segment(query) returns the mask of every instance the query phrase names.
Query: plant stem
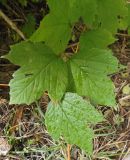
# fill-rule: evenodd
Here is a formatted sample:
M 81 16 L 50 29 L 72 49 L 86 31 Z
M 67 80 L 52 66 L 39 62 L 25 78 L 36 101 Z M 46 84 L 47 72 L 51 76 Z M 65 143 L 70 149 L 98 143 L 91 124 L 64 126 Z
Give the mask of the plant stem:
M 16 32 L 17 32 L 17 33 L 22 39 L 26 40 L 25 35 L 20 31 L 22 30 L 19 30 L 15 23 L 12 22 L 9 17 L 8 17 L 4 14 L 2 10 L 0 10 L 0 17 L 2 17 L 11 28 Z

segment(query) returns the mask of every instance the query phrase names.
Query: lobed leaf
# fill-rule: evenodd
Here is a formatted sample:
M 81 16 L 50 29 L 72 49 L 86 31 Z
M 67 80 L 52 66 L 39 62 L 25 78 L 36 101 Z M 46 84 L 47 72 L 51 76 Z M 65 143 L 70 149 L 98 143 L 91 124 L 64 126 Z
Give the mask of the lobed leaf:
M 61 0 L 60 3 L 57 1 L 52 0 L 48 0 L 48 4 L 50 9 L 50 13 L 42 20 L 40 26 L 34 34 L 32 35 L 31 40 L 34 42 L 38 42 L 43 41 L 53 50 L 55 54 L 59 55 L 65 50 L 68 43 L 71 38 L 71 34 L 74 24 L 80 19 L 78 18 L 82 18 L 83 22 L 86 24 L 87 28 L 91 29 L 98 28 L 105 29 L 111 32 L 111 33 L 115 33 L 118 29 L 123 27 L 120 26 L 124 26 L 124 20 L 127 16 L 128 12 L 128 10 L 126 6 L 126 2 L 123 0 L 92 0 L 83 0 L 79 1 L 75 0 Z M 108 38 L 110 38 L 110 33 L 105 33 L 108 34 Z M 64 9 L 60 6 L 65 6 L 65 9 Z
M 41 21 L 40 26 L 36 32 L 32 35 L 31 40 L 31 41 L 36 42 L 44 41 L 54 52 L 54 53 L 58 55 L 62 53 L 65 49 L 71 36 L 72 24 L 71 26 L 70 18 L 70 14 L 69 1 L 67 0 L 61 0 L 60 3 L 58 1 L 50 0 L 48 2 L 51 12 Z M 64 10 L 61 6 L 61 4 L 67 8 L 65 9 Z
M 84 33 L 80 38 L 80 42 L 81 46 L 80 49 L 84 50 L 85 48 L 85 52 L 87 49 L 98 48 L 103 49 L 107 49 L 107 47 L 111 44 L 113 44 L 116 40 L 111 33 L 111 32 L 108 31 L 104 29 L 99 28 L 101 29 L 98 29 L 90 30 Z M 85 44 L 84 42 L 85 40 Z
M 101 26 L 101 28 L 107 29 L 108 30 L 112 32 L 113 33 L 117 32 L 117 29 L 119 29 L 121 21 L 122 21 L 122 19 L 126 18 L 128 14 L 128 10 L 126 6 L 126 1 L 124 0 L 104 0 L 106 1 L 102 0 L 98 0 L 97 3 L 98 9 L 97 7 L 98 13 L 97 11 L 98 15 L 98 20 Z
M 112 51 L 106 50 L 99 49 L 104 47 L 107 43 L 105 42 L 104 44 L 104 42 L 100 44 L 96 43 L 96 40 L 99 40 L 91 37 L 91 41 L 89 42 L 88 43 L 89 36 L 88 38 L 87 34 L 82 36 L 80 41 L 81 43 L 81 47 L 79 53 L 73 57 L 70 61 L 70 65 L 74 81 L 75 87 L 76 92 L 81 95 L 88 96 L 90 99 L 98 104 L 106 105 L 115 106 L 114 86 L 112 82 L 108 76 L 107 75 L 118 71 L 118 62 L 116 58 L 112 55 Z M 93 43 L 95 46 L 99 48 L 91 48 Z
M 35 43 L 35 44 L 28 42 L 21 42 L 21 43 L 14 45 L 11 50 L 10 54 L 5 57 L 12 61 L 13 63 L 21 66 L 21 68 L 13 74 L 13 78 L 10 82 L 10 103 L 13 104 L 19 104 L 24 103 L 29 104 L 35 101 L 40 98 L 44 91 L 48 91 L 51 98 L 56 100 L 60 100 L 66 90 L 67 85 L 68 81 L 67 77 L 68 75 L 68 71 L 66 66 L 64 62 L 52 52 L 52 50 L 48 48 L 48 47 L 41 43 Z
M 97 13 L 97 2 L 94 0 L 79 0 L 81 1 L 73 0 L 69 0 L 70 2 L 71 10 L 71 14 L 70 16 L 72 17 L 72 21 L 75 20 L 75 22 L 80 18 L 82 18 L 85 24 L 90 27 L 91 25 L 92 27 L 92 25 L 95 20 L 95 16 Z
M 61 137 L 59 136 L 63 136 L 67 142 L 67 143 L 71 144 L 75 144 L 77 145 L 86 151 L 90 154 L 92 154 L 92 147 L 93 149 L 92 142 L 93 137 L 94 139 L 94 134 L 92 129 L 89 128 L 90 123 L 91 124 L 95 124 L 99 122 L 103 121 L 103 117 L 88 101 L 81 99 L 83 98 L 77 95 L 78 94 L 70 93 L 66 93 L 66 94 L 62 102 L 56 104 L 52 102 L 49 103 L 45 118 L 48 131 L 49 131 L 53 138 L 58 139 Z

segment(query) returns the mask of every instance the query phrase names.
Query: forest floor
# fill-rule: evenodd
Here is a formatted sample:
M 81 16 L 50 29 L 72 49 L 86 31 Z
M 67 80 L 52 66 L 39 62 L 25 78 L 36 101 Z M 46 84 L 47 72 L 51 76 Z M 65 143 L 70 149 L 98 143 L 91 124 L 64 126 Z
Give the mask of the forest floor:
M 1 58 L 0 59 L 0 160 L 62 160 L 67 159 L 67 148 L 65 142 L 56 142 L 52 140 L 48 133 L 44 124 L 44 117 L 49 99 L 46 95 L 43 95 L 38 104 L 26 105 L 9 105 L 9 89 L 8 84 L 11 78 L 14 71 L 17 70 L 18 66 L 15 66 L 5 59 Z M 115 44 L 111 46 L 115 55 L 119 60 L 122 64 L 127 66 L 127 69 L 113 75 L 112 74 L 112 79 L 115 85 L 116 95 L 117 104 L 118 108 L 116 111 L 109 107 L 105 107 L 99 106 L 99 108 L 104 114 L 107 121 L 103 123 L 98 124 L 95 128 L 95 132 L 97 133 L 97 137 L 94 140 L 94 146 L 93 157 L 87 157 L 84 152 L 75 146 L 71 146 L 71 160 L 123 160 L 124 157 L 130 153 L 130 36 L 128 36 L 126 31 L 117 33 L 118 40 Z M 36 4 L 30 2 L 27 7 L 23 7 L 16 1 L 10 1 L 5 5 L 0 5 L 0 9 L 15 23 L 20 30 L 22 30 L 24 25 L 28 20 L 28 14 L 32 14 L 36 19 L 38 25 L 42 17 L 40 16 L 47 13 L 48 9 L 45 2 L 40 3 Z M 10 45 L 21 41 L 21 38 L 1 17 L 0 22 L 0 57 L 8 53 Z M 3 149 L 1 146 L 4 146 L 4 150 L 7 154 L 5 152 L 5 156 L 1 156 L 2 150 Z M 28 32 L 28 29 L 26 28 L 24 33 Z M 31 29 L 33 33 L 33 28 L 31 28 Z

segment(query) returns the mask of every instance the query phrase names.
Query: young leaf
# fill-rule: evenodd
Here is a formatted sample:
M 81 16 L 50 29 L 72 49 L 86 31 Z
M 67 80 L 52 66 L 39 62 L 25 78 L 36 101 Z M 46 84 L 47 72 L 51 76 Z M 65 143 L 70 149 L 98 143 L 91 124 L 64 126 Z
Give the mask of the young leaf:
M 99 122 L 103 121 L 103 117 L 88 101 L 81 99 L 83 98 L 77 95 L 78 94 L 70 93 L 66 93 L 66 94 L 62 102 L 58 104 L 59 103 L 56 104 L 52 102 L 49 103 L 45 118 L 45 123 L 46 121 L 47 128 L 53 138 L 57 139 L 56 140 L 60 138 L 60 136 L 63 136 L 66 141 L 70 144 L 75 144 L 77 145 L 86 151 L 90 154 L 92 154 L 92 147 L 93 149 L 92 142 L 93 137 L 94 139 L 94 134 L 92 129 L 89 128 L 90 123 L 91 124 L 95 124 Z
M 95 22 L 97 26 L 101 25 L 101 28 L 104 28 L 110 31 L 115 33 L 119 27 L 120 25 L 120 21 L 124 18 L 126 17 L 127 13 L 126 3 L 122 0 L 111 0 L 102 1 L 104 0 L 97 1 L 93 0 L 83 0 L 79 1 L 73 0 L 61 0 L 60 3 L 57 1 L 52 0 L 48 0 L 48 4 L 50 9 L 50 13 L 42 20 L 40 26 L 34 34 L 32 35 L 31 40 L 35 42 L 37 42 L 44 41 L 54 52 L 54 53 L 58 55 L 62 53 L 65 49 L 69 40 L 70 40 L 71 36 L 71 33 L 74 23 L 81 17 L 86 25 L 93 27 L 93 22 Z M 62 9 L 61 5 L 66 7 L 66 9 Z M 95 17 L 97 17 L 97 20 L 95 20 Z
M 40 98 L 44 91 L 48 91 L 51 98 L 55 100 L 60 100 L 62 97 L 66 89 L 68 80 L 67 77 L 68 72 L 67 69 L 66 64 L 58 57 L 54 54 L 52 50 L 43 44 L 41 43 L 35 43 L 35 44 L 28 42 L 22 42 L 11 47 L 11 49 L 10 54 L 5 57 L 12 61 L 13 63 L 21 66 L 21 68 L 13 74 L 14 80 L 13 78 L 10 82 L 10 103 L 13 104 L 19 104 L 24 103 L 29 104 Z
M 43 41 L 51 48 L 52 48 L 56 55 L 57 54 L 61 54 L 65 49 L 71 37 L 71 32 L 74 24 L 81 16 L 85 22 L 85 23 L 91 25 L 94 20 L 96 12 L 96 4 L 95 0 L 79 1 L 71 0 L 73 1 L 67 0 L 61 0 L 60 3 L 57 1 L 52 0 L 48 0 L 48 4 L 50 9 L 50 13 L 41 21 L 40 26 L 30 39 L 32 40 L 30 41 L 37 42 Z M 60 5 L 65 6 L 65 9 L 64 9 Z M 86 9 L 87 7 L 87 11 Z
M 40 26 L 34 34 L 32 35 L 31 40 L 31 41 L 36 42 L 44 41 L 54 52 L 56 54 L 61 54 L 65 49 L 71 36 L 72 25 L 71 24 L 70 17 L 71 17 L 69 13 L 70 13 L 70 9 L 69 2 L 68 0 L 61 0 L 59 4 L 59 1 L 50 0 L 48 1 L 50 9 L 50 14 L 47 15 L 41 22 Z M 65 6 L 65 8 L 64 10 L 61 6 L 62 3 L 62 6 Z

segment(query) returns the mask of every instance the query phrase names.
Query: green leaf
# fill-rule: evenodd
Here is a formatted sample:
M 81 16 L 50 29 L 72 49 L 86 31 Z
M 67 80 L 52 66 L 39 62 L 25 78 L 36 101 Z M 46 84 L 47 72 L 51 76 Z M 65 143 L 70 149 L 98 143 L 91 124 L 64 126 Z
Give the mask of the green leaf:
M 31 41 L 36 42 L 44 41 L 50 48 L 52 48 L 55 54 L 61 54 L 65 49 L 71 36 L 71 33 L 72 27 L 71 23 L 69 19 L 70 19 L 70 11 L 69 4 L 68 0 L 61 0 L 60 3 L 57 1 L 52 0 L 48 0 L 49 5 L 50 9 L 50 14 L 47 15 L 41 22 L 40 26 L 36 32 L 32 35 L 31 40 Z M 62 3 L 62 6 L 65 6 L 65 8 L 64 10 L 61 6 Z
M 75 93 L 76 91 L 73 77 L 72 72 L 70 68 L 70 65 L 68 60 L 67 64 L 68 68 L 68 83 L 69 81 L 66 92 L 70 92 Z
M 128 23 L 130 26 L 130 3 L 127 4 L 128 10 Z
M 32 35 L 35 30 L 35 26 L 36 24 L 34 16 L 32 14 L 28 14 L 26 18 L 27 22 L 25 24 L 22 28 L 22 32 L 24 33 L 27 38 L 28 38 Z
M 40 98 L 43 93 L 47 90 L 49 93 L 50 97 L 56 101 L 61 99 L 63 95 L 66 90 L 68 80 L 67 79 L 68 73 L 66 65 L 62 60 L 53 53 L 53 51 L 43 44 L 41 43 L 35 43 L 35 44 L 28 42 L 22 42 L 11 47 L 11 49 L 10 54 L 5 57 L 12 61 L 13 63 L 21 66 L 21 68 L 13 74 L 13 78 L 10 83 L 10 97 L 11 95 L 10 102 L 12 104 L 19 104 L 24 103 L 29 104 Z
M 127 4 L 128 10 L 128 15 L 127 19 L 128 25 L 128 34 L 130 34 L 130 4 L 129 3 Z
M 121 28 L 125 25 L 123 19 L 125 19 L 127 15 L 127 11 L 126 2 L 123 0 L 105 0 L 107 1 L 102 0 L 98 1 L 94 0 L 83 0 L 79 1 L 73 0 L 61 0 L 60 3 L 57 1 L 52 0 L 48 0 L 48 4 L 50 9 L 50 13 L 42 20 L 40 26 L 35 33 L 31 36 L 31 41 L 35 42 L 39 42 L 44 41 L 54 52 L 54 53 L 58 55 L 65 51 L 66 47 L 68 43 L 71 38 L 71 35 L 72 29 L 74 25 L 79 19 L 81 17 L 86 25 L 90 28 L 94 28 L 95 24 L 103 29 L 109 30 L 110 32 L 115 33 L 120 26 Z M 106 33 L 109 37 L 110 39 L 110 33 Z M 60 5 L 65 6 L 64 10 Z
M 80 51 L 79 51 L 74 59 L 77 58 L 82 60 L 83 59 L 87 64 L 88 62 L 87 66 L 91 68 L 92 71 L 93 69 L 93 74 L 99 72 L 103 74 L 110 74 L 118 71 L 118 60 L 114 57 L 112 52 L 109 50 L 105 50 L 109 44 L 111 44 L 114 40 L 110 33 L 104 30 L 101 31 L 100 28 L 99 30 L 91 31 L 84 34 L 80 37 Z M 103 39 L 105 40 L 103 41 L 102 41 L 103 35 L 106 36 L 108 37 Z M 94 37 L 97 36 L 99 37 Z M 99 35 L 100 33 L 100 37 Z
M 95 48 L 106 49 L 108 46 L 109 45 L 115 42 L 116 39 L 115 39 L 109 31 L 102 29 L 98 29 L 94 30 L 90 30 L 83 34 L 80 39 L 80 42 L 82 46 L 81 45 L 83 51 L 85 49 L 86 51 L 88 47 L 88 49 Z M 85 40 L 85 44 L 84 42 Z
M 77 95 L 78 94 L 70 93 L 66 93 L 66 94 L 62 102 L 58 104 L 59 103 L 56 104 L 52 102 L 49 103 L 45 118 L 45 123 L 46 121 L 47 128 L 53 138 L 57 140 L 58 139 L 59 139 L 62 135 L 67 142 L 67 143 L 71 144 L 75 144 L 77 145 L 86 151 L 90 154 L 92 154 L 92 148 L 93 150 L 92 141 L 93 137 L 94 139 L 94 134 L 92 129 L 89 128 L 89 125 L 98 123 L 99 122 L 103 121 L 103 117 L 88 101 L 81 99 L 83 98 Z
M 101 27 L 106 29 L 112 32 L 113 33 L 117 32 L 118 27 L 119 29 L 120 23 L 122 20 L 122 19 L 126 17 L 128 13 L 128 10 L 126 6 L 126 1 L 124 0 L 99 0 L 97 1 L 98 7 L 98 20 L 101 25 Z
M 74 0 L 70 0 L 70 4 L 72 8 L 71 11 L 71 17 L 77 21 L 81 16 L 83 20 L 86 25 L 92 25 L 92 23 L 93 23 L 95 19 L 95 15 L 97 14 L 97 4 L 95 0 L 79 0 L 81 1 Z
M 111 106 L 115 106 L 116 102 L 115 101 L 114 86 L 112 82 L 106 77 L 97 72 L 98 73 L 93 73 L 91 69 L 88 66 L 87 68 L 87 63 L 85 66 L 85 63 L 82 61 L 78 61 L 78 59 L 76 63 L 76 61 L 71 61 L 71 67 L 75 84 L 76 88 L 76 92 L 81 95 L 87 96 L 92 102 L 98 104 Z M 82 64 L 84 63 L 84 65 Z M 96 64 L 95 65 L 96 67 Z
M 115 105 L 114 86 L 112 82 L 108 76 L 107 75 L 118 71 L 118 63 L 117 59 L 113 56 L 111 51 L 107 50 L 98 49 L 98 48 L 89 49 L 89 45 L 91 47 L 91 43 L 88 45 L 85 45 L 88 43 L 88 39 L 87 34 L 83 35 L 80 42 L 82 42 L 81 45 L 80 51 L 70 61 L 70 64 L 74 81 L 76 92 L 80 95 L 87 96 L 91 100 L 98 104 L 114 106 Z M 105 44 L 106 46 L 106 43 L 101 43 L 104 45 L 99 45 L 99 48 L 104 47 Z

